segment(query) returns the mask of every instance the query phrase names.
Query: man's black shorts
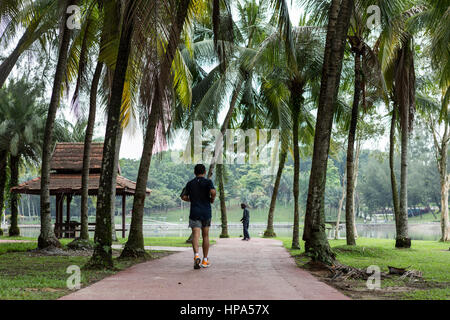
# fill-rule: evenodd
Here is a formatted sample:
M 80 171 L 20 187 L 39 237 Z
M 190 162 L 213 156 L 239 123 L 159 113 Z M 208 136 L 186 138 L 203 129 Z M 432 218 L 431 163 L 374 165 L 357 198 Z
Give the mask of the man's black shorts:
M 197 220 L 189 219 L 189 227 L 192 228 L 201 228 L 210 227 L 211 223 L 211 219 L 203 220 Z

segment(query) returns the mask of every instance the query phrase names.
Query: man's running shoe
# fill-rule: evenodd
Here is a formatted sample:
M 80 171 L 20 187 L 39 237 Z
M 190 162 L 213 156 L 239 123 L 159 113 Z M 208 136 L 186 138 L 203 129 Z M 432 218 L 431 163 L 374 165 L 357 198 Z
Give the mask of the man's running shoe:
M 195 256 L 194 259 L 194 269 L 200 269 L 201 260 L 199 256 Z
M 210 265 L 210 261 L 208 260 L 203 259 L 201 266 L 201 267 L 206 268 L 208 268 Z

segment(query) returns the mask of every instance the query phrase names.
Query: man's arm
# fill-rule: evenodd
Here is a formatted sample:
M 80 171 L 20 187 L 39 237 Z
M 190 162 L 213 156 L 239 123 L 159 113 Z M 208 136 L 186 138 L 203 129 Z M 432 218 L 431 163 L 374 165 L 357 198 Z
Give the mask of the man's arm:
M 188 183 L 184 189 L 183 187 L 182 194 L 181 193 L 180 197 L 183 201 L 190 202 L 189 195 Z
M 216 195 L 216 190 L 214 189 L 210 189 L 210 203 L 214 203 L 214 202 Z

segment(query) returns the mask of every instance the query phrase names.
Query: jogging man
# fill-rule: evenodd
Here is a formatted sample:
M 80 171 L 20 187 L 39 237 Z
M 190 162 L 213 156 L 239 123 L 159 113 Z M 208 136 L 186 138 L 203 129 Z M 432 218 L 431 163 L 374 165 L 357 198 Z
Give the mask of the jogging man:
M 208 260 L 209 244 L 209 228 L 211 224 L 211 205 L 214 201 L 216 196 L 216 191 L 212 182 L 210 179 L 205 178 L 206 172 L 206 167 L 202 164 L 197 164 L 194 169 L 195 178 L 188 182 L 181 196 L 182 200 L 190 202 L 190 206 L 189 227 L 192 228 L 192 243 L 194 254 L 194 269 L 206 268 L 210 266 L 210 261 Z M 202 232 L 203 246 L 203 262 L 199 256 L 199 245 L 200 231 Z

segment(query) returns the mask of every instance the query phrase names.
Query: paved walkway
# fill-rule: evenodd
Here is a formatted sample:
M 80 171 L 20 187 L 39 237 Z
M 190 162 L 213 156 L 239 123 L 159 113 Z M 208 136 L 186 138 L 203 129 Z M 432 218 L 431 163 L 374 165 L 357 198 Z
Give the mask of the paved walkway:
M 192 248 L 190 247 L 178 247 L 160 246 L 145 246 L 143 247 L 147 250 L 164 251 L 172 251 L 176 252 L 181 251 L 187 251 L 192 252 Z M 123 245 L 112 245 L 112 248 L 115 249 L 122 249 L 123 247 Z
M 173 254 L 163 258 L 136 265 L 62 298 L 68 300 L 75 299 L 134 299 L 191 300 L 221 300 L 225 299 L 246 300 L 278 300 L 325 299 L 349 299 L 333 288 L 318 280 L 307 272 L 297 267 L 293 259 L 283 247 L 280 241 L 268 239 L 255 238 L 248 242 L 235 238 L 219 240 L 210 250 L 211 267 L 207 269 L 193 270 L 193 251 L 185 251 Z
M 21 240 L 10 240 L 4 239 L 6 240 L 1 239 L 3 240 L 0 240 L 0 244 L 3 243 L 32 243 L 37 241 Z

